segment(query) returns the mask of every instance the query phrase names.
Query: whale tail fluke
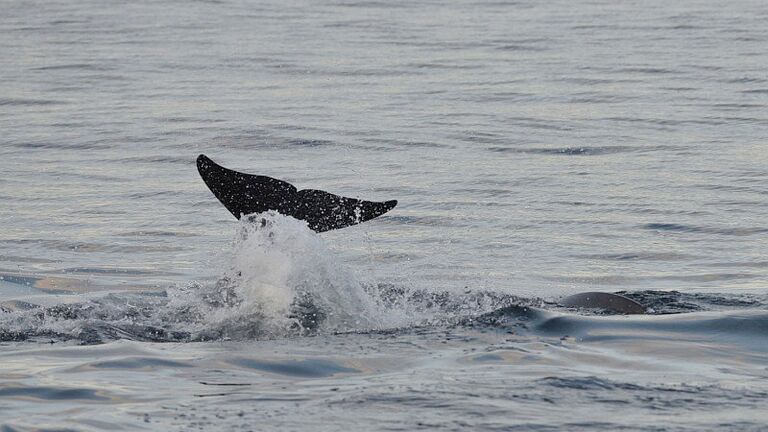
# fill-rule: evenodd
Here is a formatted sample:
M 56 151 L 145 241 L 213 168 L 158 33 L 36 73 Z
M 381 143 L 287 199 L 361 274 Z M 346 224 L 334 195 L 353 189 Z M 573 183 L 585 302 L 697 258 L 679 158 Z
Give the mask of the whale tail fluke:
M 373 202 L 344 197 L 319 190 L 308 189 L 299 191 L 296 187 L 284 181 L 265 176 L 246 174 L 228 169 L 217 164 L 202 153 L 197 159 L 197 168 L 204 182 L 220 202 L 238 219 L 245 215 L 272 210 L 282 214 L 306 221 L 312 230 L 320 232 L 347 227 L 378 217 L 397 206 L 397 201 Z

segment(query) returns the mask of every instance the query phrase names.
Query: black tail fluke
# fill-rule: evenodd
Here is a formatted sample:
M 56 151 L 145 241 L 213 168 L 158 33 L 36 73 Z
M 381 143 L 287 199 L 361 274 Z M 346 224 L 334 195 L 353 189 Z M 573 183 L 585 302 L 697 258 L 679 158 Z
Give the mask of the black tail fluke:
M 338 196 L 324 191 L 307 189 L 299 191 L 292 184 L 266 176 L 252 175 L 238 172 L 220 166 L 204 155 L 200 155 L 197 159 L 198 171 L 206 184 L 220 202 L 238 219 L 245 215 L 273 210 L 285 215 L 306 221 L 312 230 L 320 232 L 347 227 L 375 218 L 389 211 L 397 205 L 397 201 L 373 202 Z

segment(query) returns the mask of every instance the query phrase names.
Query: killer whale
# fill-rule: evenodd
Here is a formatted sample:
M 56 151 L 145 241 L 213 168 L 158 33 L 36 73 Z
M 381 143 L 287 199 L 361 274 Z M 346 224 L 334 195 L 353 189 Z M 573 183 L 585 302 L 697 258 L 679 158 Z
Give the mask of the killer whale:
M 320 190 L 309 189 L 299 190 L 290 183 L 266 176 L 254 175 L 234 171 L 217 164 L 202 153 L 197 159 L 198 172 L 207 186 L 218 200 L 238 219 L 245 215 L 272 210 L 287 216 L 306 221 L 310 229 L 320 232 L 347 227 L 376 218 L 397 206 L 397 200 L 378 202 L 367 201 L 344 197 Z
M 603 292 L 583 292 L 566 297 L 559 302 L 562 306 L 574 308 L 599 309 L 617 313 L 630 315 L 635 314 L 646 314 L 648 311 L 646 307 L 632 299 L 619 294 Z

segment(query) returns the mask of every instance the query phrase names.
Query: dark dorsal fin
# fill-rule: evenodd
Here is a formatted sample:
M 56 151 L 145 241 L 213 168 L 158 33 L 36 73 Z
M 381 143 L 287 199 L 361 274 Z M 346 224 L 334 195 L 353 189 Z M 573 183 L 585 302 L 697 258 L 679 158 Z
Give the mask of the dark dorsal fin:
M 245 215 L 273 210 L 285 215 L 306 221 L 312 230 L 319 232 L 346 227 L 378 217 L 396 206 L 397 201 L 373 202 L 343 197 L 322 191 L 309 189 L 298 191 L 292 184 L 270 177 L 246 174 L 228 169 L 217 164 L 204 155 L 200 155 L 197 160 L 198 171 L 206 184 L 220 202 L 238 219 Z

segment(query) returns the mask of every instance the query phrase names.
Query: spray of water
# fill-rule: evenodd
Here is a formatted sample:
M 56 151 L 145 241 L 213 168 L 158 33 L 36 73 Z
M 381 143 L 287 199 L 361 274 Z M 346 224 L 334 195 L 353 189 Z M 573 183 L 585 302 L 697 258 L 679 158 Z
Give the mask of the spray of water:
M 360 328 L 376 328 L 394 324 L 385 318 L 380 306 L 351 273 L 339 263 L 320 237 L 308 228 L 305 222 L 273 212 L 242 217 L 238 227 L 231 262 L 214 289 L 204 295 L 203 303 L 212 306 L 207 312 L 209 324 L 238 322 L 257 323 L 260 331 L 278 335 L 287 331 L 330 330 L 344 330 Z M 170 308 L 177 308 L 189 300 L 188 291 L 171 293 Z
M 161 341 L 180 341 L 272 338 L 331 331 L 361 331 L 408 327 L 414 324 L 437 323 L 461 315 L 481 313 L 510 302 L 510 298 L 491 294 L 451 295 L 445 292 L 415 291 L 407 288 L 369 282 L 363 285 L 346 266 L 339 262 L 320 236 L 310 230 L 305 222 L 273 212 L 242 217 L 237 228 L 231 256 L 216 283 L 208 284 L 194 282 L 181 287 L 171 287 L 163 293 L 114 293 L 72 304 L 5 311 L 0 317 L 0 339 L 22 339 L 29 335 L 78 339 L 90 343 L 122 338 Z

